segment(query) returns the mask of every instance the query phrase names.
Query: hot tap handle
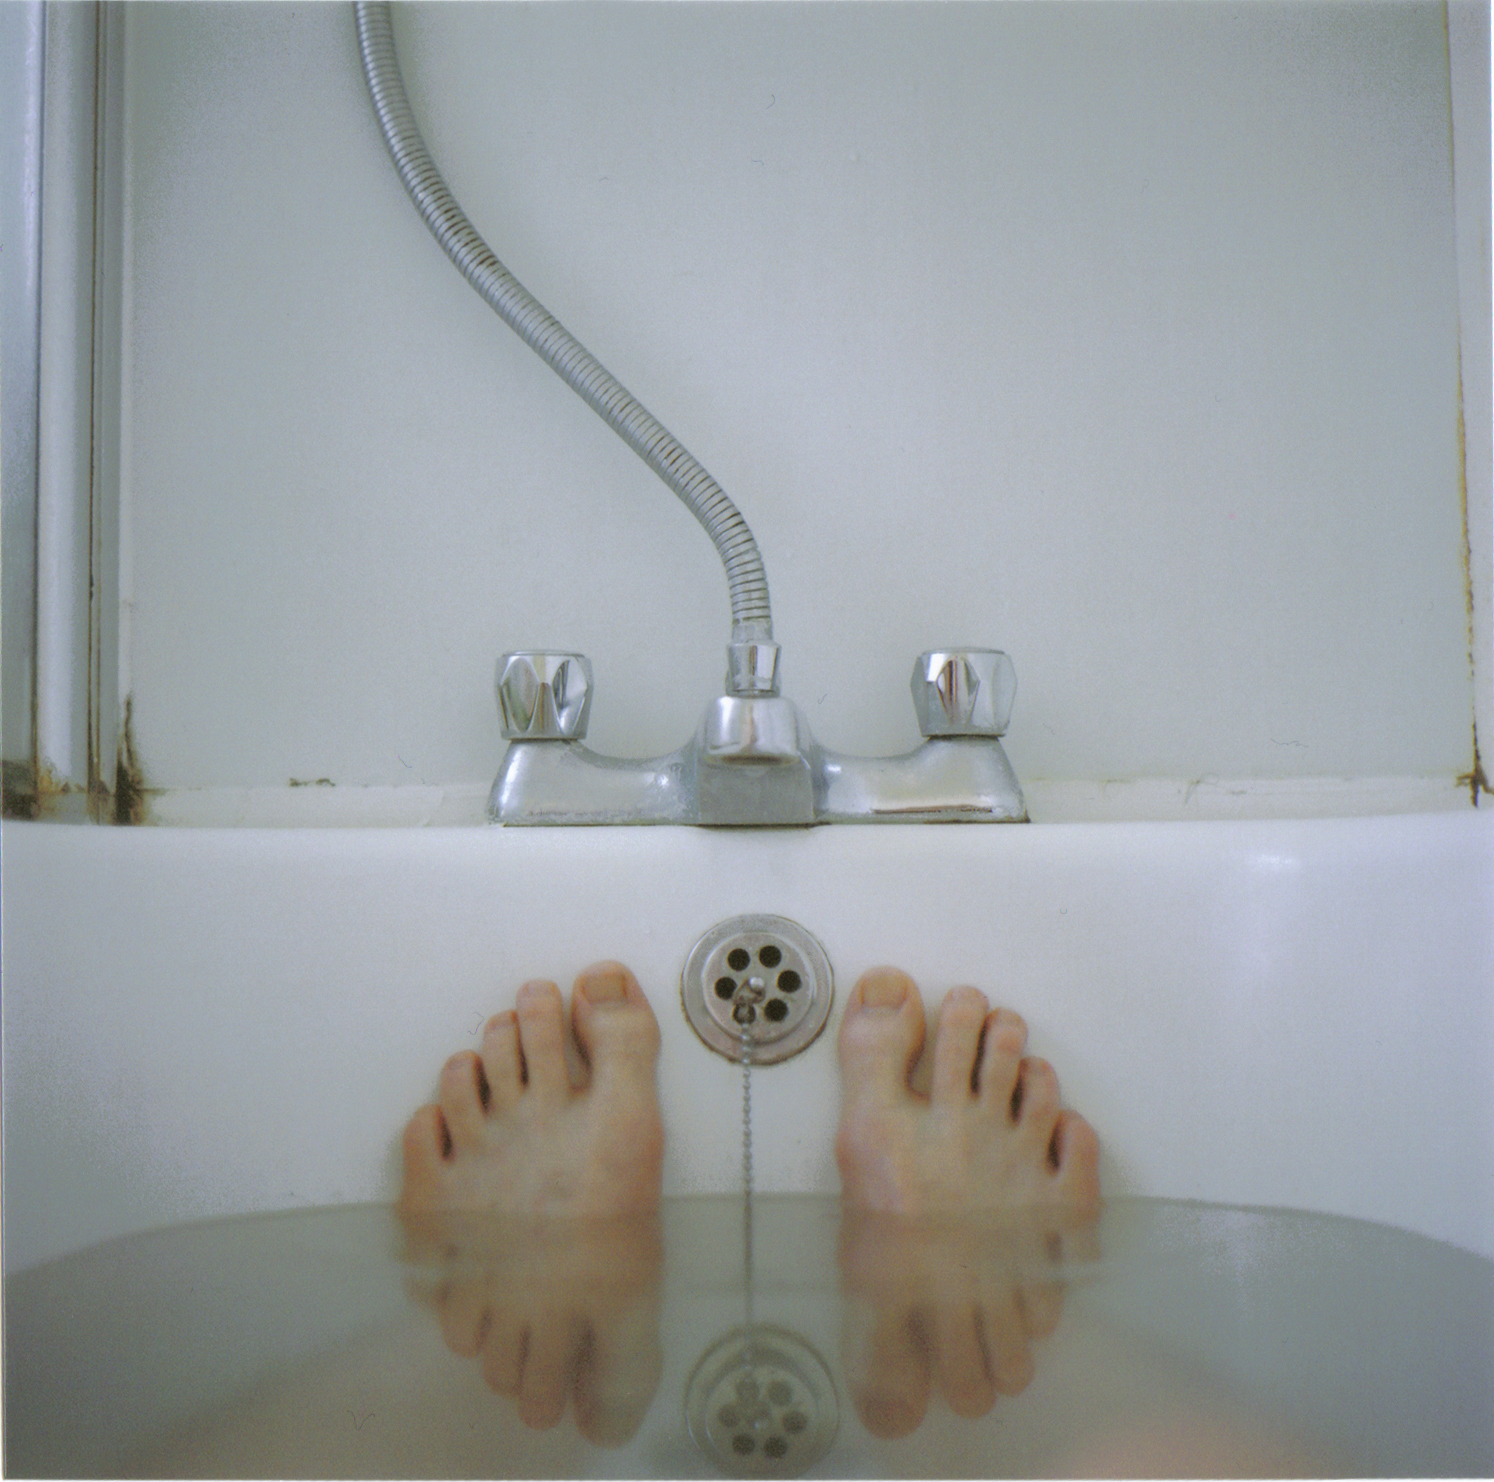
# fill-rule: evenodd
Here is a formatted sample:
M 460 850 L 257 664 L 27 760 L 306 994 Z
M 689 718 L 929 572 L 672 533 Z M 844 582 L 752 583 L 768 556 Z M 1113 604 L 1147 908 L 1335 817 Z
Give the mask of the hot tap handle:
M 505 652 L 497 663 L 496 692 L 506 740 L 580 740 L 586 735 L 592 687 L 592 672 L 589 660 L 583 654 L 530 651 Z
M 1001 736 L 1007 727 L 1016 687 L 1014 667 L 1005 652 L 985 649 L 948 649 L 923 652 L 915 663 L 910 687 L 923 737 Z

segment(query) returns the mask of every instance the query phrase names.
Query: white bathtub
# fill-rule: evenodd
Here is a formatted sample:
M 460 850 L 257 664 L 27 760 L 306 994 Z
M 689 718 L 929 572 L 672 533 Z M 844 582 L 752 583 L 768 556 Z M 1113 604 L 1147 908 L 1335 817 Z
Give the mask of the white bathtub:
M 1494 815 L 1469 813 L 1287 822 L 855 828 L 769 833 L 674 830 L 138 830 L 7 823 L 3 829 L 5 1242 L 11 1272 L 118 1234 L 197 1217 L 393 1197 L 398 1133 L 411 1108 L 432 1096 L 437 1068 L 530 975 L 567 980 L 591 959 L 617 955 L 636 969 L 665 1026 L 661 1078 L 669 1140 L 666 1193 L 731 1191 L 739 1180 L 739 1072 L 700 1044 L 679 1009 L 679 969 L 701 931 L 745 910 L 794 917 L 826 946 L 838 993 L 828 1032 L 800 1057 L 760 1072 L 755 1093 L 758 1186 L 766 1191 L 833 1191 L 834 1033 L 844 992 L 867 966 L 899 962 L 935 997 L 955 982 L 974 982 L 1026 1015 L 1034 1049 L 1057 1066 L 1067 1099 L 1100 1129 L 1109 1192 L 1321 1210 L 1387 1222 L 1494 1256 Z

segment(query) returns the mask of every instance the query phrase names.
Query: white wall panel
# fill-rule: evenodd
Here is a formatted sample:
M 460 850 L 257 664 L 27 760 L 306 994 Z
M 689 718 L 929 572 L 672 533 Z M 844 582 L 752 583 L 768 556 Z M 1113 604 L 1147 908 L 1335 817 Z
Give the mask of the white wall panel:
M 1459 332 L 1445 22 L 1438 5 L 438 5 L 398 15 L 397 36 L 416 111 L 459 199 L 511 268 L 701 459 L 743 507 L 764 548 L 789 690 L 827 745 L 872 753 L 916 740 L 905 677 L 919 648 L 957 640 L 1005 647 L 1020 679 L 1008 751 L 1023 780 L 1094 785 L 1115 779 L 1454 778 L 1472 763 L 1457 407 Z M 635 755 L 677 746 L 719 683 L 728 604 L 712 550 L 671 495 L 471 294 L 417 221 L 386 160 L 358 70 L 351 15 L 341 6 L 129 7 L 125 488 L 134 727 L 147 781 L 170 788 L 284 787 L 289 779 L 480 788 L 501 754 L 490 668 L 501 649 L 542 644 L 587 650 L 598 673 L 592 743 Z

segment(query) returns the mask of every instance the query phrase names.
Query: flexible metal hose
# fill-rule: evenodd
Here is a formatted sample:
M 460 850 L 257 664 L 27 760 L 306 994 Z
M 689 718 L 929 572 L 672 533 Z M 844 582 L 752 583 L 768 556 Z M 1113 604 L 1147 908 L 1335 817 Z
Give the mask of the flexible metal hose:
M 740 512 L 712 477 L 639 402 L 517 281 L 471 224 L 451 194 L 427 150 L 410 109 L 394 49 L 389 4 L 358 0 L 355 11 L 363 70 L 383 135 L 398 173 L 423 220 L 447 255 L 490 307 L 586 401 L 663 480 L 704 526 L 726 567 L 732 610 L 734 644 L 771 640 L 772 629 L 766 577 L 756 542 Z

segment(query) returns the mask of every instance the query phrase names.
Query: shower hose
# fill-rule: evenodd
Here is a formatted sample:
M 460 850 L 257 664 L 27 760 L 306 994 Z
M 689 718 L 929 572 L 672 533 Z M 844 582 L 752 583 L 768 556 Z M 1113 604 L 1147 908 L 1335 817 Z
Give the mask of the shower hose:
M 444 251 L 479 295 L 655 472 L 704 526 L 725 565 L 731 601 L 733 644 L 768 643 L 773 636 L 766 578 L 758 547 L 741 513 L 708 472 L 511 274 L 465 216 L 430 157 L 414 119 L 399 70 L 388 4 L 359 0 L 354 7 L 363 70 L 381 129 L 398 174 L 420 215 Z

